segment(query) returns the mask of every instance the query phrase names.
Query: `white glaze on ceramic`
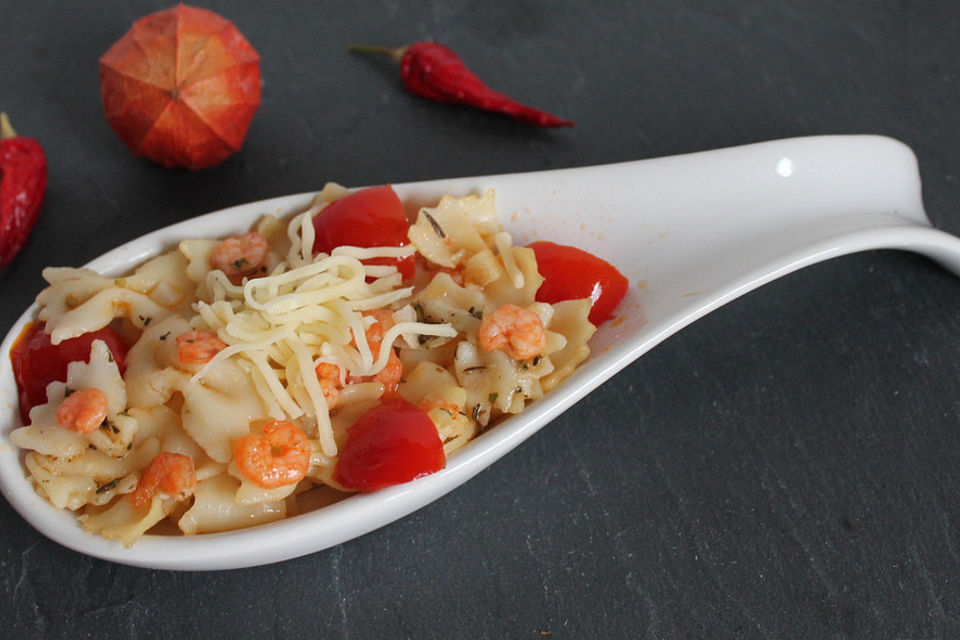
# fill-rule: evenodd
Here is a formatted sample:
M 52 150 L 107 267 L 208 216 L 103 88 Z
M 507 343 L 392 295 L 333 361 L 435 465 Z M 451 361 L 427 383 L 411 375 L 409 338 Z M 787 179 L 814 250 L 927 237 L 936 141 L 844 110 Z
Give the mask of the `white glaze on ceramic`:
M 926 254 L 960 276 L 960 239 L 931 228 L 923 209 L 916 158 L 906 146 L 892 139 L 872 136 L 832 136 L 784 140 L 667 158 L 576 169 L 393 185 L 411 209 L 434 202 L 444 193 L 459 195 L 495 188 L 500 216 L 518 245 L 538 238 L 574 245 L 596 253 L 619 267 L 632 282 L 627 298 L 618 310 L 619 319 L 604 324 L 591 343 L 595 354 L 568 380 L 519 416 L 506 420 L 451 456 L 444 471 L 400 486 L 353 497 L 318 511 L 247 530 L 190 537 L 147 536 L 129 550 L 81 530 L 73 514 L 55 509 L 36 494 L 26 480 L 19 452 L 6 437 L 19 422 L 16 389 L 6 356 L 0 375 L 0 487 L 10 504 L 44 535 L 77 551 L 121 563 L 165 569 L 214 570 L 267 564 L 325 549 L 379 528 L 433 501 L 489 466 L 622 368 L 672 334 L 721 305 L 776 278 L 813 263 L 866 249 L 895 248 Z M 90 268 L 118 275 L 186 237 L 214 237 L 245 231 L 262 213 L 289 213 L 305 207 L 312 194 L 301 194 L 239 206 L 180 223 L 139 238 L 91 262 Z M 11 330 L 0 349 L 4 355 L 37 308 L 31 306 Z

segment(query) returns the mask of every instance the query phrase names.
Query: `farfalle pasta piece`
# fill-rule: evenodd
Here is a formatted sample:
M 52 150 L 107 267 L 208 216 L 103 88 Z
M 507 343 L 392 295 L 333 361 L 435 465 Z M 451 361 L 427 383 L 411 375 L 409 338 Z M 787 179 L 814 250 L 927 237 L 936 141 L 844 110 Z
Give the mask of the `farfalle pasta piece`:
M 186 275 L 186 259 L 179 251 L 171 251 L 146 262 L 130 276 L 114 280 L 117 285 L 146 295 L 157 304 L 167 309 L 178 310 L 184 305 L 188 306 L 192 300 L 195 285 Z
M 459 197 L 444 196 L 435 207 L 425 207 L 420 210 L 416 223 L 410 226 L 408 237 L 417 248 L 418 252 L 431 262 L 442 267 L 456 268 L 471 256 L 488 249 L 482 233 L 491 236 L 501 229 L 496 222 L 494 191 L 486 191 L 482 197 L 472 196 Z
M 158 451 L 157 440 L 149 440 L 144 445 L 133 448 L 128 455 L 120 458 L 113 457 L 91 450 L 77 456 L 54 456 L 31 452 L 26 455 L 25 463 L 40 493 L 44 495 L 57 507 L 76 510 L 88 504 L 101 505 L 109 503 L 117 496 L 131 492 L 136 486 L 140 468 L 147 464 Z
M 540 383 L 544 392 L 549 391 L 566 378 L 590 355 L 589 340 L 596 331 L 596 327 L 588 321 L 588 317 L 591 307 L 589 298 L 559 302 L 553 305 L 553 314 L 548 327 L 549 331 L 564 335 L 567 341 L 561 349 L 550 354 L 553 370 L 541 378 Z
M 226 473 L 198 482 L 194 495 L 193 505 L 179 518 L 177 525 L 187 535 L 233 530 L 265 523 L 284 518 L 286 514 L 286 505 L 284 501 L 268 502 L 259 502 L 251 504 L 239 504 L 234 500 L 241 482 Z
M 414 297 L 413 310 L 422 322 L 448 323 L 461 333 L 475 333 L 478 329 L 487 300 L 482 290 L 458 285 L 447 273 L 439 273 L 433 277 L 428 285 Z
M 213 460 L 226 464 L 233 458 L 233 441 L 249 432 L 250 422 L 264 416 L 264 408 L 248 375 L 234 362 L 226 360 L 207 370 L 199 383 L 185 377 L 179 390 L 183 398 L 181 416 L 184 430 Z
M 535 301 L 536 293 L 543 281 L 543 277 L 538 272 L 535 253 L 531 249 L 523 247 L 510 247 L 511 260 L 520 276 L 518 279 L 511 274 L 511 270 L 505 270 L 501 277 L 484 287 L 484 295 L 490 302 L 490 307 L 495 308 L 504 304 L 515 304 L 522 307 L 527 307 Z M 516 286 L 517 280 L 521 281 L 521 286 Z
M 189 378 L 188 372 L 183 371 L 179 362 L 176 337 L 193 329 L 190 323 L 181 316 L 172 316 L 150 326 L 141 334 L 140 338 L 128 351 L 126 360 L 127 372 L 127 391 L 130 405 L 134 407 L 152 407 L 166 403 L 179 387 L 186 384 L 185 378 Z
M 83 529 L 96 533 L 108 540 L 118 540 L 126 547 L 130 547 L 150 529 L 169 516 L 175 505 L 172 501 L 157 496 L 149 502 L 147 508 L 137 509 L 127 495 L 104 508 L 89 509 L 79 518 Z
M 465 444 L 476 434 L 477 426 L 467 413 L 467 391 L 460 387 L 455 376 L 445 368 L 437 364 L 429 362 L 420 362 L 405 378 L 398 391 L 403 398 L 425 411 L 434 423 L 444 444 L 445 453 L 448 455 Z
M 180 413 L 172 408 L 163 405 L 147 408 L 131 408 L 130 413 L 138 422 L 138 438 L 142 435 L 159 441 L 159 450 L 186 455 L 193 460 L 196 478 L 200 481 L 224 473 L 228 465 L 216 461 L 209 457 L 203 449 L 183 428 Z
M 31 424 L 11 431 L 10 440 L 19 447 L 58 457 L 71 457 L 80 455 L 90 449 L 116 457 L 126 455 L 136 429 L 136 422 L 124 412 L 126 405 L 125 385 L 110 351 L 104 341 L 96 340 L 91 345 L 90 362 L 77 361 L 69 364 L 66 383 L 54 381 L 47 386 L 48 402 L 34 407 L 30 413 Z M 98 389 L 106 396 L 107 402 L 106 418 L 100 428 L 91 433 L 85 434 L 63 427 L 57 418 L 57 409 L 69 393 L 80 389 Z
M 43 276 L 50 285 L 36 297 L 41 307 L 39 319 L 44 321 L 53 344 L 106 327 L 116 318 L 124 318 L 139 330 L 174 313 L 186 303 L 192 290 L 183 274 L 183 259 L 172 252 L 157 257 L 145 263 L 129 276 L 115 279 L 107 278 L 87 268 L 51 267 L 44 269 Z

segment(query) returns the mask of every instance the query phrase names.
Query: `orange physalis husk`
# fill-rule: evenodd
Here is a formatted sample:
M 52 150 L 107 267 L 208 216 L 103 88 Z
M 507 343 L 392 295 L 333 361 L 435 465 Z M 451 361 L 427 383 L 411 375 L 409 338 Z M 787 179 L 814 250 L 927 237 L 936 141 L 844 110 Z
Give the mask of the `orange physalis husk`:
M 252 118 L 260 103 L 261 85 L 258 54 L 231 21 L 205 9 L 179 5 L 139 19 L 100 59 L 101 92 L 107 120 L 120 138 L 133 152 L 168 167 L 204 168 L 219 164 L 241 147 Z

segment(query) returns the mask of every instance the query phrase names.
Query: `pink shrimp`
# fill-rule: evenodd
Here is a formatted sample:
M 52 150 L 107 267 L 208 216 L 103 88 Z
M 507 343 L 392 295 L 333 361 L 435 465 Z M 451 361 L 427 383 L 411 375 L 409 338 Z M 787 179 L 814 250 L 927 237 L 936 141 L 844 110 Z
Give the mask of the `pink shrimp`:
M 393 318 L 393 313 L 386 309 L 373 309 L 364 314 L 365 317 L 372 317 L 375 321 L 366 331 L 366 337 L 369 344 L 374 353 L 378 351 L 387 331 L 396 324 Z
M 131 495 L 131 499 L 135 508 L 139 508 L 149 503 L 153 497 L 158 491 L 177 500 L 181 500 L 191 494 L 195 488 L 197 480 L 193 459 L 183 454 L 168 452 L 164 451 L 157 455 L 149 464 L 141 475 L 137 488 Z
M 306 435 L 290 421 L 273 421 L 263 427 L 262 434 L 250 434 L 238 440 L 235 459 L 240 470 L 245 477 L 264 489 L 272 489 L 293 484 L 303 479 L 309 470 L 310 450 Z
M 108 416 L 108 400 L 104 392 L 96 388 L 87 388 L 75 391 L 65 398 L 58 407 L 56 413 L 59 424 L 65 428 L 75 431 L 81 434 L 88 434 L 97 430 Z
M 228 237 L 214 250 L 210 257 L 211 266 L 224 272 L 233 284 L 241 284 L 243 279 L 266 274 L 266 265 L 269 248 L 269 242 L 265 237 L 255 232 L 250 232 L 241 235 Z
M 321 362 L 316 365 L 315 370 L 321 389 L 326 400 L 328 409 L 333 409 L 338 404 L 342 388 L 340 367 L 335 364 L 327 362 Z
M 179 360 L 186 364 L 203 364 L 209 362 L 216 354 L 228 345 L 219 339 L 215 333 L 203 331 L 191 331 L 180 335 L 176 338 Z
M 389 357 L 387 362 L 382 370 L 373 375 L 373 379 L 383 384 L 386 396 L 391 396 L 397 392 L 402 377 L 403 369 L 402 361 L 391 347 Z
M 375 361 L 379 354 L 386 332 L 396 324 L 393 318 L 393 313 L 386 309 L 374 309 L 363 314 L 368 317 L 373 317 L 376 321 L 364 332 Z M 388 360 L 383 369 L 372 376 L 364 378 L 351 377 L 350 381 L 374 380 L 383 384 L 387 396 L 393 395 L 397 391 L 403 372 L 403 365 L 395 350 L 391 347 Z M 356 345 L 355 340 L 352 344 Z
M 528 359 L 540 354 L 546 346 L 546 336 L 542 321 L 536 313 L 513 304 L 505 304 L 483 317 L 478 335 L 480 346 L 488 351 L 502 349 L 513 358 L 520 360 Z

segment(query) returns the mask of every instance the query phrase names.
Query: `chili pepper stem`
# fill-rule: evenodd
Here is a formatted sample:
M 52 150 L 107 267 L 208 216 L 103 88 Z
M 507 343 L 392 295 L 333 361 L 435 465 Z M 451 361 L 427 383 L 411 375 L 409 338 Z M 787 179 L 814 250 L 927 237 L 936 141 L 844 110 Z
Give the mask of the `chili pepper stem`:
M 359 53 L 383 55 L 390 57 L 396 62 L 400 61 L 409 46 L 404 46 L 396 48 L 392 48 L 373 45 L 359 44 L 348 44 L 348 50 L 352 52 Z
M 10 122 L 9 118 L 5 112 L 0 112 L 0 139 L 6 139 L 16 137 L 17 135 Z

